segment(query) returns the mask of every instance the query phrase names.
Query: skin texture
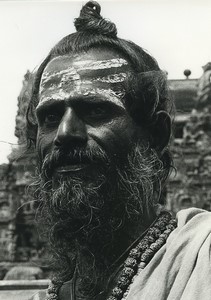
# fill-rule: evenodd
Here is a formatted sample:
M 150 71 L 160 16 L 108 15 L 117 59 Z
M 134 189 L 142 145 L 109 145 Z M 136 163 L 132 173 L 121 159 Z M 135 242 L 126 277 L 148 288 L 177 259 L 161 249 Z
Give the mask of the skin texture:
M 132 70 L 129 64 L 126 60 L 114 51 L 100 51 L 96 49 L 92 49 L 85 53 L 57 57 L 49 62 L 43 73 L 40 86 L 39 103 L 37 109 L 38 128 L 37 143 L 38 152 L 41 160 L 54 149 L 66 149 L 73 150 L 79 148 L 94 147 L 99 146 L 111 156 L 120 158 L 126 155 L 130 150 L 135 141 L 143 134 L 141 128 L 137 126 L 128 113 L 124 105 L 124 89 L 123 84 Z

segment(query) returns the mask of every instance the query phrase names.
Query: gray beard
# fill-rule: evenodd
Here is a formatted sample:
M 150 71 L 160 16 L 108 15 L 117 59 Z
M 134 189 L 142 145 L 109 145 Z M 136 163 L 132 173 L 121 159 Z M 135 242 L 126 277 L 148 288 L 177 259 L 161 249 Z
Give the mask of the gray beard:
M 103 173 L 97 175 L 94 182 L 91 177 L 85 180 L 83 176 L 65 177 L 61 176 L 52 180 L 46 177 L 46 171 L 43 167 L 37 181 L 36 195 L 40 202 L 38 213 L 40 217 L 39 222 L 44 223 L 51 250 L 58 273 L 59 278 L 65 281 L 71 278 L 76 267 L 80 280 L 79 289 L 79 293 L 86 295 L 86 299 L 101 299 L 98 294 L 106 289 L 106 284 L 111 273 L 110 267 L 117 258 L 129 245 L 134 239 L 131 235 L 131 231 L 142 226 L 146 226 L 147 222 L 154 216 L 159 205 L 158 201 L 160 197 L 163 174 L 163 166 L 156 153 L 147 147 L 142 145 L 136 145 L 129 155 L 124 164 L 111 166 Z

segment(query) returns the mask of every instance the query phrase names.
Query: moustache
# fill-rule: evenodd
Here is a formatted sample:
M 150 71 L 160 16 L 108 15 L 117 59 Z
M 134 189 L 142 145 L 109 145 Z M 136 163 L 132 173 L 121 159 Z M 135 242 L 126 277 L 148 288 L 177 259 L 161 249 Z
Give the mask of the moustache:
M 83 149 L 75 149 L 68 152 L 66 152 L 62 150 L 54 150 L 46 155 L 42 163 L 41 170 L 42 174 L 43 172 L 47 178 L 50 179 L 57 168 L 62 167 L 69 165 L 80 164 L 94 164 L 104 166 L 110 166 L 110 160 L 108 156 L 104 150 L 99 147 L 100 148 L 94 149 L 89 148 Z

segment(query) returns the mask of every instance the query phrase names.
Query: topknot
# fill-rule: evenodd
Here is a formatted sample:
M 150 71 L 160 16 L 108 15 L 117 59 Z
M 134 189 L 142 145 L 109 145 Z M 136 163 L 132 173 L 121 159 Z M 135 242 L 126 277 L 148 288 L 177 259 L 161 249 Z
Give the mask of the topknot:
M 77 31 L 84 32 L 89 32 L 93 33 L 100 34 L 114 38 L 117 37 L 117 32 L 116 25 L 108 20 L 104 19 L 101 15 L 100 13 L 101 11 L 101 7 L 98 2 L 94 1 L 88 1 L 82 8 L 80 12 L 80 17 L 76 18 L 74 24 Z

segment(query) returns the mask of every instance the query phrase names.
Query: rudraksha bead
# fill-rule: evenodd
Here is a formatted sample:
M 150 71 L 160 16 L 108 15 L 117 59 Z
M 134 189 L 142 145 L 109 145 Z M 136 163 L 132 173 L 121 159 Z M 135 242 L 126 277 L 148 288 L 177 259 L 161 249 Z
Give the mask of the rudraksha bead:
M 146 255 L 152 256 L 154 253 L 154 251 L 152 249 L 148 248 L 145 252 Z
M 166 229 L 163 233 L 167 235 L 168 235 L 173 231 L 170 229 Z
M 175 226 L 170 224 L 166 226 L 167 229 L 174 230 L 175 228 Z
M 155 242 L 159 245 L 161 246 L 159 247 L 163 246 L 164 242 L 165 244 L 165 239 L 162 239 L 160 238 Z
M 160 249 L 160 245 L 157 243 L 155 242 L 150 245 L 150 249 L 153 249 L 151 250 L 156 251 Z
M 109 296 L 111 297 L 107 298 L 107 300 L 117 300 L 117 298 L 113 296 Z
M 150 227 L 147 233 L 147 235 L 153 235 L 154 231 L 154 227 L 151 228 Z
M 155 240 L 156 239 L 152 236 L 149 236 L 148 239 L 149 243 L 153 243 Z
M 177 225 L 177 221 L 175 219 L 171 219 L 169 222 L 169 224 L 174 226 L 175 228 Z
M 167 224 L 164 224 L 160 219 L 154 226 L 159 229 L 161 230 L 161 232 L 165 229 L 166 225 Z
M 52 293 L 57 293 L 60 287 L 61 286 L 55 286 L 57 285 L 50 284 L 48 288 L 48 292 L 49 294 Z
M 145 262 L 140 262 L 138 266 L 138 268 L 143 269 L 145 268 L 146 264 Z
M 154 227 L 153 226 L 152 235 L 153 237 L 157 239 L 161 233 L 161 232 L 158 228 Z
M 121 288 L 117 287 L 115 287 L 112 291 L 112 295 L 118 299 L 123 295 L 123 292 Z
M 148 240 L 144 240 L 138 244 L 137 248 L 142 250 L 143 251 L 148 248 L 149 244 Z
M 159 237 L 159 239 L 162 239 L 166 240 L 167 235 L 164 233 L 162 233 Z
M 120 277 L 117 283 L 117 286 L 122 289 L 125 290 L 128 285 L 130 284 L 130 280 L 125 276 L 121 276 L 123 277 Z
M 141 254 L 140 250 L 139 250 L 135 248 L 131 250 L 129 254 L 129 256 L 135 258 L 139 258 Z
M 141 262 L 148 262 L 150 260 L 153 253 L 154 252 L 150 249 L 147 249 L 151 251 L 152 252 L 150 252 L 146 250 L 141 256 L 141 260 L 140 258 Z
M 130 279 L 135 273 L 135 272 L 132 268 L 126 267 L 125 267 L 122 272 L 123 277 L 124 276 L 128 276 Z
M 129 258 L 131 257 L 127 258 L 124 265 L 127 267 L 134 268 L 137 264 L 137 260 L 134 258 Z

